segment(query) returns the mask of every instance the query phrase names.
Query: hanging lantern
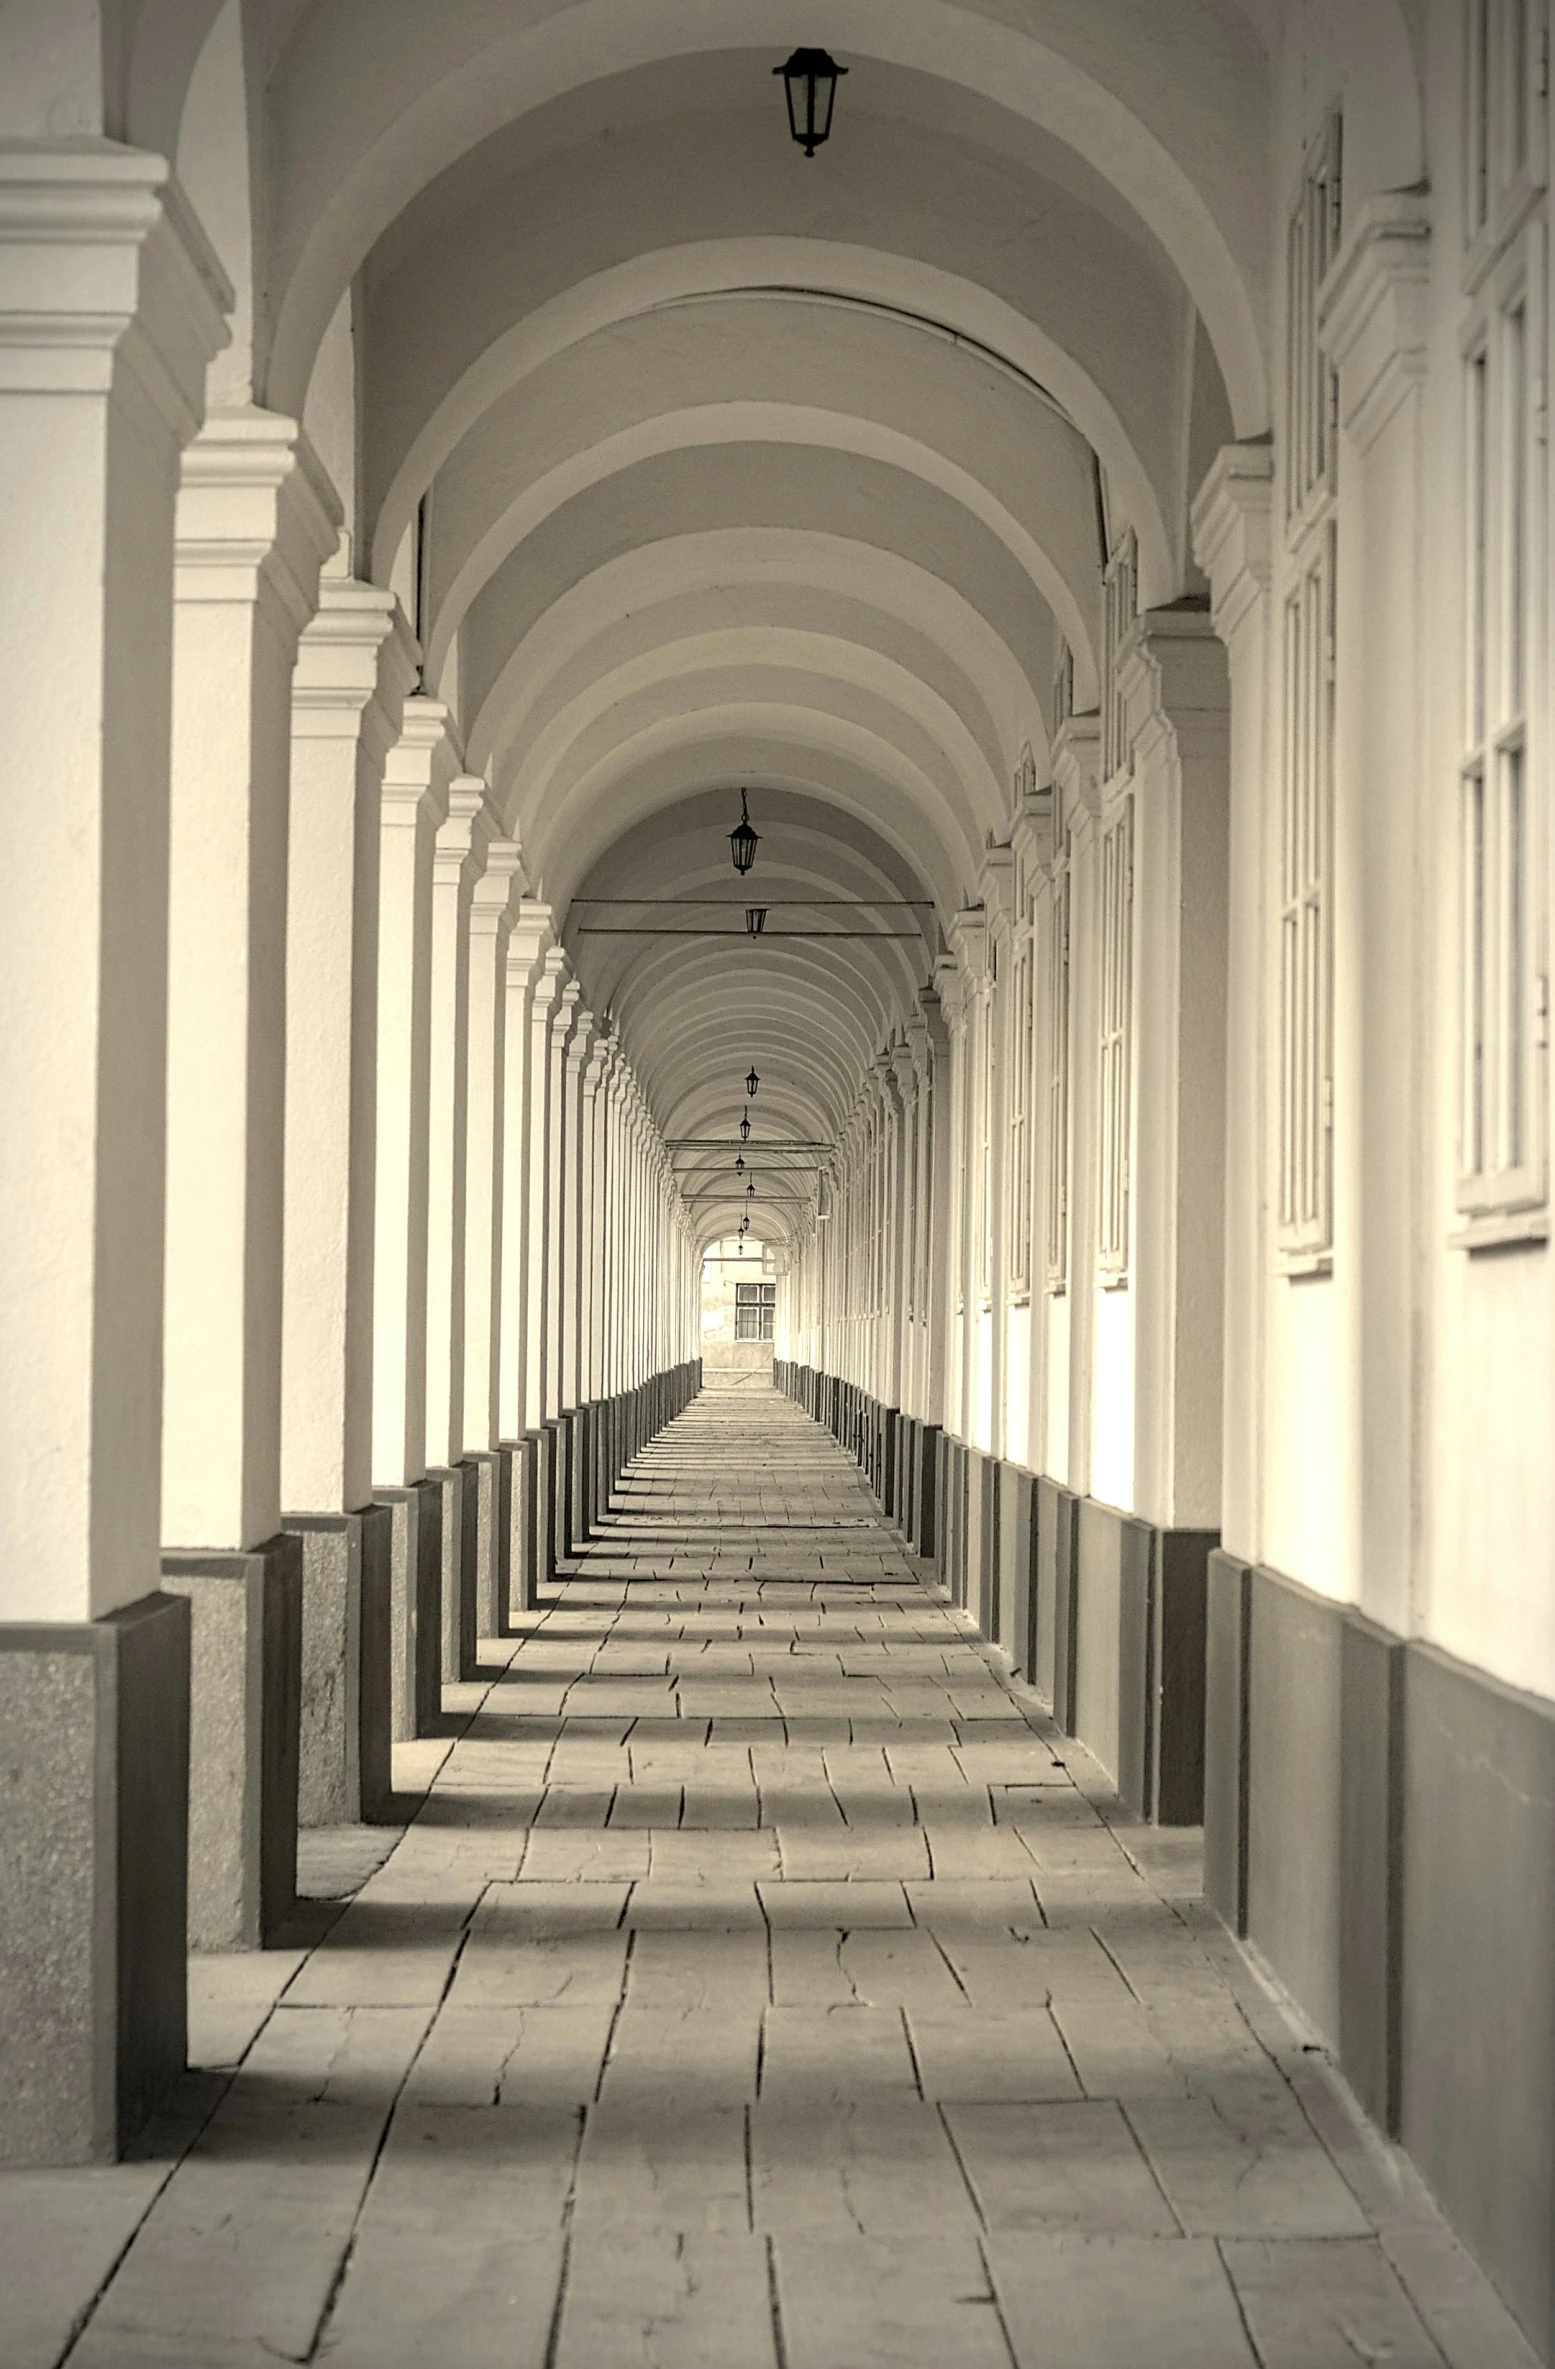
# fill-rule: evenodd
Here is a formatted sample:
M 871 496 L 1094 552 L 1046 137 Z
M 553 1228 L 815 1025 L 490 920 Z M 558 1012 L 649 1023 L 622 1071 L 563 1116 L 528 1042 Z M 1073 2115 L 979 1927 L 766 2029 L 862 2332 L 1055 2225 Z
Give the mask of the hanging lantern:
M 751 825 L 749 817 L 746 792 L 741 789 L 742 811 L 741 821 L 729 835 L 734 868 L 741 877 L 751 872 L 760 838 Z M 753 929 L 751 935 L 759 934 Z
M 738 1155 L 735 1164 L 735 1172 L 740 1175 L 744 1174 L 746 1165 L 742 1155 Z
M 755 1189 L 754 1182 L 752 1181 L 747 1183 L 746 1190 L 747 1199 L 754 1199 L 755 1195 Z
M 813 158 L 816 149 L 829 138 L 838 79 L 849 70 L 838 66 L 825 49 L 797 47 L 785 64 L 772 70 L 783 78 L 791 133 L 808 158 Z
M 748 1113 L 741 1118 L 739 1132 L 742 1142 L 748 1142 L 751 1134 L 751 1123 Z
M 747 932 L 750 937 L 756 938 L 762 935 L 765 927 L 768 909 L 764 908 L 747 908 L 745 915 Z
M 745 1084 L 748 1097 L 754 1098 L 758 1090 L 759 1082 L 758 1075 L 753 1065 L 746 1077 Z

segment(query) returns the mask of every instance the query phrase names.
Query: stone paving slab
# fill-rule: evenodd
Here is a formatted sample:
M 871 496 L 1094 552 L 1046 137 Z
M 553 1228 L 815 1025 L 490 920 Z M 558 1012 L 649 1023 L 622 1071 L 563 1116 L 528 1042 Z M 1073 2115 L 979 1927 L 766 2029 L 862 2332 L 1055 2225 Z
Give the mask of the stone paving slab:
M 194 1962 L 190 2034 L 203 2074 L 133 2162 L 103 2173 L 0 2174 L 0 2362 L 10 2369 L 258 2369 L 279 2359 L 360 2369 L 1088 2369 L 1535 2369 L 1532 2355 L 1399 2156 L 1383 2144 L 1199 1898 L 1199 1837 L 1156 1833 L 1126 1816 L 1104 1776 L 883 1528 L 857 1468 L 786 1399 L 707 1392 L 638 1459 L 598 1540 L 507 1639 L 482 1644 L 480 1680 L 445 1691 L 446 1735 L 396 1749 L 397 1827 L 321 1834 L 304 1849 L 305 1902 L 286 1950 Z

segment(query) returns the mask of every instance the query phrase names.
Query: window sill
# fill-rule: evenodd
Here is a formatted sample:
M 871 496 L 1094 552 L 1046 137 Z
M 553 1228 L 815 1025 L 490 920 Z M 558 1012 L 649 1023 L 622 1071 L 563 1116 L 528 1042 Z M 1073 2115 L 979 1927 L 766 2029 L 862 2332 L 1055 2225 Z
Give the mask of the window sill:
M 1105 1293 L 1127 1292 L 1130 1278 L 1127 1271 L 1109 1270 L 1098 1273 L 1098 1287 Z
M 1332 1248 L 1280 1253 L 1277 1272 L 1286 1280 L 1295 1281 L 1332 1278 L 1334 1264 Z
M 1458 1230 L 1448 1236 L 1448 1247 L 1470 1253 L 1522 1248 L 1535 1249 L 1547 1246 L 1551 1231 L 1548 1209 L 1531 1209 L 1522 1211 L 1488 1214 L 1471 1218 Z

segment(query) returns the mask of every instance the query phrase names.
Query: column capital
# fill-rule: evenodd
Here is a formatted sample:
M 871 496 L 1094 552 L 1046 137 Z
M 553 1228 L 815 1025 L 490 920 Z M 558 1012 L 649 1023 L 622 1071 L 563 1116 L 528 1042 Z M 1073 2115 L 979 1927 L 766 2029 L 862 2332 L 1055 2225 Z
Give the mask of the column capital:
M 473 884 L 471 899 L 471 933 L 498 937 L 513 924 L 527 888 L 518 842 L 500 837 L 486 843 L 483 868 Z
M 299 635 L 314 613 L 323 563 L 337 547 L 342 514 L 339 498 L 297 421 L 250 404 L 210 412 L 183 454 L 175 523 L 175 591 L 179 602 L 250 602 L 272 596 L 293 636 Z
M 1011 846 L 1028 876 L 1033 872 L 1050 871 L 1053 857 L 1053 819 L 1054 793 L 1050 786 L 1025 791 L 1019 799 L 1011 830 Z
M 472 886 L 484 870 L 489 850 L 500 836 L 500 822 L 490 805 L 484 777 L 463 773 L 455 775 L 449 785 L 446 813 L 438 828 L 435 858 L 435 879 L 442 886 Z
M 983 907 L 979 906 L 961 909 L 952 919 L 947 935 L 959 978 L 965 992 L 972 992 L 986 978 L 989 955 L 988 916 Z
M 0 149 L 0 389 L 13 393 L 107 396 L 126 371 L 141 402 L 178 444 L 188 443 L 204 415 L 206 366 L 229 340 L 225 319 L 236 297 L 208 238 L 163 157 L 105 141 L 55 146 L 26 144 Z
M 1272 569 L 1273 450 L 1268 442 L 1227 444 L 1220 450 L 1192 504 L 1190 518 L 1192 546 L 1197 563 L 1211 582 L 1211 618 L 1219 638 L 1229 642 L 1246 616 L 1268 592 Z
M 545 960 L 553 946 L 553 914 L 550 905 L 525 896 L 520 899 L 509 936 L 507 958 L 509 983 L 533 985 L 538 992 Z
M 1100 811 L 1101 793 L 1100 764 L 1100 717 L 1091 711 L 1068 718 L 1054 739 L 1051 752 L 1054 787 L 1054 818 L 1055 848 L 1073 813 L 1094 815 Z
M 1364 449 L 1372 444 L 1425 373 L 1429 330 L 1430 218 L 1428 194 L 1422 190 L 1380 192 L 1364 203 L 1318 293 L 1318 334 L 1338 373 L 1341 423 Z
M 1116 666 L 1118 687 L 1126 710 L 1129 748 L 1147 764 L 1164 736 L 1183 744 L 1199 729 L 1209 729 L 1217 738 L 1223 736 L 1230 707 L 1225 648 L 1210 615 L 1204 610 L 1169 608 L 1148 611 L 1131 626 L 1119 649 Z
M 384 763 L 401 727 L 404 703 L 416 680 L 416 648 L 394 595 L 382 588 L 353 579 L 324 577 L 319 586 L 319 608 L 301 634 L 293 679 L 293 740 L 363 740 L 378 765 Z
M 440 825 L 447 812 L 449 790 L 459 762 L 452 734 L 452 713 L 444 703 L 416 693 L 404 701 L 399 734 L 387 757 L 382 794 L 384 821 L 414 828 L 424 815 Z
M 1016 882 L 1016 861 L 1013 846 L 1007 843 L 989 845 L 977 880 L 990 932 L 1005 935 L 1014 914 Z

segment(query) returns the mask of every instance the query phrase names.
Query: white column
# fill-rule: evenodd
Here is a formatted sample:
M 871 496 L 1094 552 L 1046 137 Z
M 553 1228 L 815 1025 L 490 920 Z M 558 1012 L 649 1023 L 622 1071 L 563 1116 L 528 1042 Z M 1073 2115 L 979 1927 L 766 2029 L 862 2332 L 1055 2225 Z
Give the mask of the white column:
M 525 1333 L 524 1430 L 537 1430 L 552 1413 L 548 1393 L 551 1368 L 551 1308 L 556 1252 L 556 1214 L 552 1130 L 554 1044 L 559 1006 L 565 983 L 565 954 L 554 944 L 544 952 L 532 997 L 528 1149 L 529 1178 L 526 1212 L 529 1245 L 524 1317 Z
M 281 1473 L 282 1506 L 298 1511 L 353 1511 L 368 1501 L 372 1485 L 372 1353 L 380 837 L 384 772 L 414 675 L 414 648 L 390 593 L 348 579 L 323 580 L 319 611 L 301 638 L 292 696 L 292 781 L 287 934 L 287 1030 Z
M 87 1621 L 158 1587 L 166 1041 L 166 906 L 174 510 L 180 449 L 194 433 L 231 290 L 160 158 L 106 146 L 0 150 L 0 297 L 5 369 L 0 384 L 0 504 L 11 562 L 0 585 L 0 743 L 9 790 L 0 913 L 5 1125 L 0 1130 L 0 1300 L 9 1384 L 0 1395 L 0 1617 L 16 1622 Z
M 472 1454 L 495 1449 L 499 1439 L 499 1349 L 506 1221 L 505 1205 L 508 978 L 509 935 L 525 886 L 517 843 L 498 839 L 487 849 L 485 871 L 472 890 L 469 930 L 468 1090 L 465 1207 L 463 1450 Z M 520 1231 L 521 1203 L 514 1209 L 515 1229 Z
M 178 1547 L 237 1550 L 269 1539 L 279 1528 L 286 1002 L 285 957 L 292 672 L 299 635 L 315 607 L 320 566 L 337 541 L 340 507 L 293 421 L 247 407 L 211 417 L 185 455 L 177 515 L 170 859 L 167 1234 L 163 1453 L 163 1540 Z
M 433 867 L 431 931 L 426 1384 L 426 1461 L 428 1470 L 455 1466 L 463 1455 L 465 1182 L 467 1173 L 469 928 L 472 894 L 496 832 L 481 778 L 460 774 L 450 785 L 447 812 L 437 831 Z
M 540 1415 L 529 1386 L 538 1340 L 537 1290 L 543 1271 L 543 1218 L 541 1263 L 536 1264 L 533 1200 L 543 1200 L 543 1145 L 537 1133 L 535 1111 L 536 1053 L 540 1059 L 542 1110 L 544 1037 L 536 1021 L 537 991 L 551 943 L 552 919 L 549 907 L 526 898 L 521 901 L 508 941 L 505 970 L 507 1003 L 504 1031 L 505 1075 L 502 1139 L 503 1204 L 500 1323 L 498 1357 L 498 1437 L 512 1442 L 537 1425 Z
M 560 1411 L 574 1410 L 580 1403 L 580 1328 L 583 1282 L 586 1156 L 585 1152 L 584 1071 L 595 1040 L 596 1016 L 579 1005 L 562 1066 L 563 1124 L 561 1262 L 559 1320 Z
M 1263 809 L 1267 780 L 1270 541 L 1273 463 L 1268 445 L 1226 446 L 1218 456 L 1193 507 L 1195 555 L 1211 582 L 1213 624 L 1229 652 L 1230 700 L 1227 922 L 1225 1177 L 1221 1526 L 1227 1550 L 1256 1562 L 1261 1551 L 1262 1384 L 1264 1303 L 1262 1061 L 1261 1017 L 1264 1012 Z
M 569 1050 L 582 996 L 578 981 L 565 977 L 552 1006 L 547 1099 L 548 1234 L 543 1352 L 543 1394 L 545 1419 L 554 1422 L 564 1410 L 564 1346 L 563 1315 L 567 1269 L 567 1178 L 569 1153 L 569 1113 L 567 1083 Z
M 449 710 L 440 702 L 417 696 L 405 704 L 401 734 L 385 769 L 380 853 L 377 1142 L 374 1243 L 373 1477 L 381 1487 L 405 1486 L 426 1474 L 426 1399 L 427 1219 L 432 879 L 435 839 L 458 760 L 449 735 Z

